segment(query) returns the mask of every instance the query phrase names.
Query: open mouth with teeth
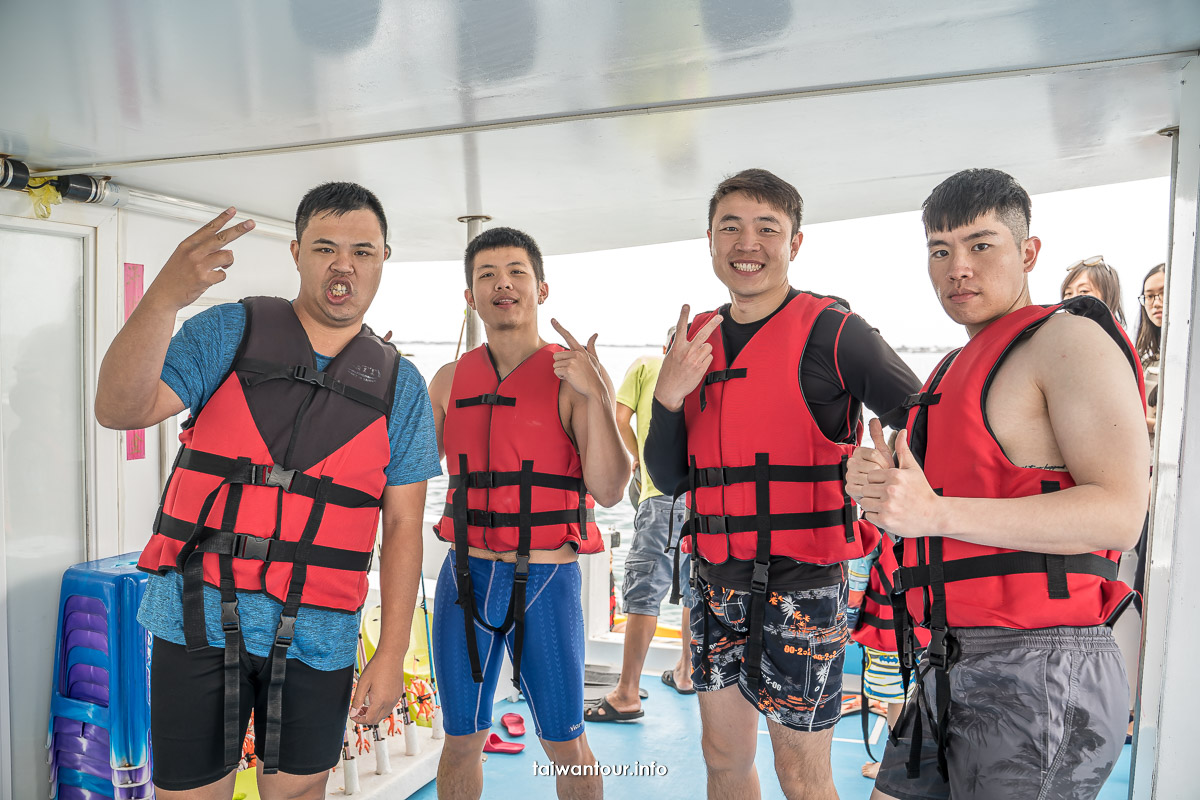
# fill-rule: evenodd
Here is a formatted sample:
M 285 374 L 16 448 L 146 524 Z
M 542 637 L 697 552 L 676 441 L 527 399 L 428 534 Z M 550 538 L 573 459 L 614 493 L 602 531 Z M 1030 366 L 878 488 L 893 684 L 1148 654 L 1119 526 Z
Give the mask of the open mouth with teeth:
M 344 300 L 351 295 L 351 287 L 346 281 L 334 281 L 327 287 L 327 297 L 334 302 L 339 302 Z
M 763 269 L 765 265 L 755 262 L 736 261 L 731 264 L 736 271 L 744 273 L 754 273 Z
M 516 298 L 506 297 L 495 298 L 492 304 L 499 307 L 506 308 L 510 307 L 516 304 L 517 302 Z

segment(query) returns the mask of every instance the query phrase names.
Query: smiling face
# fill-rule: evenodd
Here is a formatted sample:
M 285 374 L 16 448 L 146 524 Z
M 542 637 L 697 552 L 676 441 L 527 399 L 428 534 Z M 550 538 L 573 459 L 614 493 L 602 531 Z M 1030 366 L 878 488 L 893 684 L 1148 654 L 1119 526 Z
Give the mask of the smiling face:
M 1035 236 L 1019 241 L 994 211 L 983 214 L 967 224 L 949 231 L 928 231 L 928 270 L 935 292 L 946 313 L 955 321 L 965 326 L 970 336 L 974 336 L 991 322 L 1030 303 L 1027 275 L 1035 266 L 1041 242 Z
M 522 247 L 507 246 L 479 251 L 474 257 L 471 289 L 465 291 L 466 302 L 476 310 L 488 331 L 514 330 L 532 325 L 535 330 L 537 325 L 536 308 L 548 295 L 548 284 L 537 280 L 528 252 Z
M 301 240 L 292 242 L 291 249 L 301 280 L 300 290 L 294 305 L 296 310 L 321 325 L 334 328 L 359 326 L 379 286 L 383 263 L 389 251 L 383 240 L 383 233 L 377 216 L 371 210 L 361 209 L 338 215 L 327 213 L 314 215 L 304 229 Z
M 717 203 L 708 235 L 714 273 L 729 290 L 735 302 L 759 299 L 777 292 L 786 294 L 788 283 L 788 267 L 798 252 L 803 236 L 801 232 L 791 230 L 791 223 L 787 215 L 769 204 L 756 200 L 743 192 L 733 192 L 722 197 Z

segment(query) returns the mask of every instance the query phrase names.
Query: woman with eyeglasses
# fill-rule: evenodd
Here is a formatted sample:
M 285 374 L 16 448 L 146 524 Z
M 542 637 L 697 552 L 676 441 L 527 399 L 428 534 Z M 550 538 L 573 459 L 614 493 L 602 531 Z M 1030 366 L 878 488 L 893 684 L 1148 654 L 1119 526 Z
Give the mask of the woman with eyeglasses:
M 1147 402 L 1147 425 L 1152 442 L 1155 432 L 1158 394 L 1161 329 L 1165 307 L 1164 295 L 1165 281 L 1165 264 L 1159 264 L 1151 269 L 1144 278 L 1142 292 L 1139 296 L 1141 311 L 1136 336 L 1135 346 L 1143 365 Z
M 1075 262 L 1067 268 L 1067 274 L 1060 288 L 1060 297 L 1064 300 L 1081 295 L 1089 295 L 1097 297 L 1110 309 L 1122 327 L 1126 327 L 1126 322 L 1122 307 L 1120 281 L 1115 269 L 1106 264 L 1101 255 Z

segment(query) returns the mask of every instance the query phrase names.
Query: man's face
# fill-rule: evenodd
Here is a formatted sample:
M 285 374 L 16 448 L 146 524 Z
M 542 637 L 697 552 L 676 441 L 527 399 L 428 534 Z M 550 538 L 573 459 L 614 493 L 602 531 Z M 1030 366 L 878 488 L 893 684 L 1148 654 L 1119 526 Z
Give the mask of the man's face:
M 799 231 L 791 232 L 791 220 L 786 214 L 770 205 L 756 200 L 740 191 L 723 196 L 718 202 L 708 235 L 714 272 L 735 298 L 749 300 L 787 285 L 788 266 L 798 252 L 803 236 Z
M 468 304 L 478 312 L 486 327 L 492 330 L 512 330 L 531 324 L 536 327 L 536 307 L 548 297 L 548 284 L 537 281 L 529 255 L 523 247 L 501 247 L 481 251 L 474 256 L 472 287 L 464 292 Z
M 331 327 L 359 326 L 379 287 L 383 263 L 388 254 L 378 217 L 371 210 L 359 209 L 340 215 L 326 213 L 314 215 L 304 230 L 300 242 L 293 241 L 291 247 L 301 281 L 300 291 L 296 302 L 311 318 Z
M 969 335 L 974 335 L 996 319 L 1028 303 L 1027 273 L 1034 269 L 1041 242 L 1034 236 L 1018 242 L 1009 228 L 991 211 L 966 225 L 947 231 L 928 233 L 928 270 L 935 292 L 946 313 L 955 321 L 967 327 Z

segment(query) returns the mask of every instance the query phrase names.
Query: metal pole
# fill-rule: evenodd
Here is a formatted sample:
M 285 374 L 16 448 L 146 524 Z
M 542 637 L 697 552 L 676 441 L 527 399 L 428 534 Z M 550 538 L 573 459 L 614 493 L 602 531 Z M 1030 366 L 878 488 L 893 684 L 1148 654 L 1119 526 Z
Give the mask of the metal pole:
M 478 315 L 468 307 L 465 311 L 466 317 L 466 343 L 464 352 L 478 347 L 481 341 L 480 328 L 480 321 Z M 466 223 L 467 227 L 467 240 L 468 244 L 482 232 L 483 223 L 492 220 L 489 215 L 466 215 L 458 218 L 458 221 Z

